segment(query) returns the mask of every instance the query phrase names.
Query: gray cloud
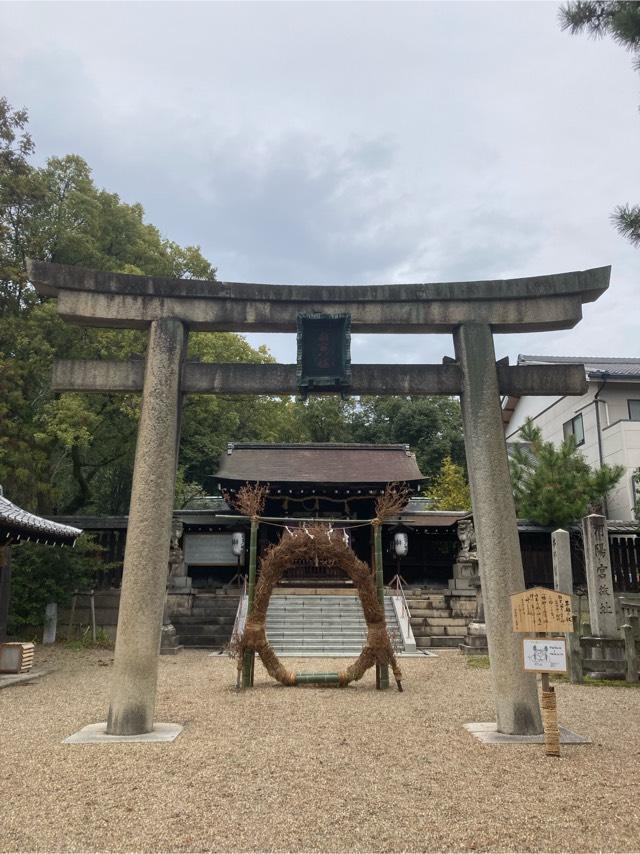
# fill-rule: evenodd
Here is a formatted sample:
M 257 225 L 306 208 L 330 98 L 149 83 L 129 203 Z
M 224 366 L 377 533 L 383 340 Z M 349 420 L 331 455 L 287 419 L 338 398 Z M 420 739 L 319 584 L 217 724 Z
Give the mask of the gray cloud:
M 613 263 L 611 292 L 585 311 L 585 320 L 573 331 L 497 338 L 498 355 L 532 352 L 638 355 L 638 254 L 612 230 L 608 217 L 615 203 L 640 200 L 638 81 L 626 52 L 611 42 L 569 36 L 558 29 L 554 3 L 4 3 L 0 5 L 0 89 L 14 105 L 28 105 L 39 157 L 76 151 L 88 160 L 99 184 L 145 206 L 149 219 L 175 241 L 200 244 L 225 280 L 328 283 L 442 281 L 539 274 Z M 448 336 L 355 336 L 354 358 L 361 361 L 434 361 L 452 350 Z M 256 335 L 252 342 L 267 341 L 282 360 L 295 357 L 292 337 Z

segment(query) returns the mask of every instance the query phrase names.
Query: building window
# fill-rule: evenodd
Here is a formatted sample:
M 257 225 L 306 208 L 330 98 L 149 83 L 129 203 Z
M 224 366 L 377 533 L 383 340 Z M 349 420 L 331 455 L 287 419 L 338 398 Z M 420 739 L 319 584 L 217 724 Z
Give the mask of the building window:
M 640 399 L 632 400 L 628 400 L 629 419 L 632 421 L 640 421 Z
M 585 440 L 582 414 L 581 413 L 563 424 L 563 432 L 565 440 L 572 436 L 574 437 L 576 446 L 583 445 Z

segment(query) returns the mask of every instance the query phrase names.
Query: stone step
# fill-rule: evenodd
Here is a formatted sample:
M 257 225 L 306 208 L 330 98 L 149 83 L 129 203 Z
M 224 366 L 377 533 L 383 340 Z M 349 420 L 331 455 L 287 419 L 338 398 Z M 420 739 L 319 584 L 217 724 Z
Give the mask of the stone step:
M 217 609 L 209 608 L 193 608 L 191 612 L 192 617 L 203 620 L 213 619 L 219 617 L 223 617 L 225 618 L 230 617 L 234 619 L 237 612 L 237 606 L 232 608 L 221 608 Z
M 472 618 L 464 617 L 447 617 L 445 618 L 411 618 L 410 622 L 413 630 L 419 630 L 423 627 L 428 627 L 453 626 L 465 630 Z
M 271 644 L 275 650 L 288 651 L 298 649 L 313 649 L 320 648 L 341 650 L 346 649 L 361 650 L 363 646 L 363 642 L 349 641 L 340 642 L 328 639 L 317 639 L 313 640 L 294 640 L 286 642 L 279 642 Z
M 352 595 L 277 595 L 272 597 L 267 614 L 266 629 L 267 638 L 277 653 L 291 655 L 358 655 L 366 641 L 367 629 L 359 598 Z M 182 627 L 175 624 L 181 643 L 183 636 L 189 639 L 184 644 L 190 646 L 214 644 L 215 635 L 205 631 L 208 621 L 199 618 L 186 621 Z M 385 615 L 390 632 L 395 635 L 399 632 L 395 608 L 388 596 L 385 600 Z M 229 640 L 235 617 L 234 610 L 225 642 Z M 221 618 L 211 616 L 212 620 Z
M 462 642 L 459 646 L 460 652 L 464 655 L 488 655 L 488 647 L 479 647 L 471 646 Z
M 205 619 L 196 615 L 176 615 L 170 619 L 175 627 L 186 626 L 201 625 L 222 626 L 233 625 L 235 621 L 235 613 L 230 615 L 220 615 L 209 617 Z
M 308 628 L 321 629 L 322 627 L 331 628 L 337 630 L 341 628 L 346 629 L 364 629 L 367 625 L 364 620 L 303 620 L 299 619 L 293 620 L 279 620 L 267 619 L 267 628 L 298 629 L 303 629 L 306 625 Z
M 182 646 L 215 649 L 223 648 L 229 643 L 230 637 L 225 635 L 224 637 L 220 636 L 185 635 L 179 635 L 179 642 Z
M 364 618 L 364 614 L 361 608 L 355 609 L 333 609 L 329 608 L 321 609 L 299 609 L 292 607 L 287 608 L 282 608 L 268 609 L 268 615 L 292 615 L 296 614 L 305 615 L 311 617 L 333 616 L 341 618 L 345 618 L 351 616 L 360 617 Z
M 353 619 L 359 619 L 364 620 L 364 614 L 360 611 L 316 611 L 290 610 L 284 611 L 274 610 L 276 611 L 269 610 L 267 613 L 267 618 L 272 619 L 276 618 L 283 619 L 293 618 L 315 620 L 330 619 L 336 620 Z
M 459 646 L 465 639 L 461 636 L 457 636 L 439 635 L 441 636 L 420 637 L 416 637 L 416 647 L 421 648 L 437 647 L 446 648 L 458 648 Z
M 227 626 L 216 624 L 217 625 L 205 624 L 177 624 L 174 622 L 173 624 L 181 641 L 183 637 L 190 636 L 217 636 L 224 637 L 228 640 L 230 638 L 233 628 L 233 623 Z
M 454 626 L 466 628 L 468 620 L 464 618 L 455 618 L 448 616 L 446 617 L 436 617 L 430 618 L 425 622 L 429 625 L 434 626 Z
M 446 618 L 451 616 L 450 609 L 438 609 L 410 608 L 411 618 Z
M 427 625 L 418 628 L 414 628 L 413 631 L 414 637 L 441 636 L 447 635 L 464 636 L 460 633 L 465 629 L 458 626 L 449 627 L 445 626 L 431 626 Z
M 422 608 L 447 607 L 446 599 L 444 595 L 434 597 L 405 597 L 409 607 Z
M 302 654 L 306 651 L 314 652 L 323 651 L 347 652 L 358 656 L 362 650 L 364 645 L 362 642 L 338 643 L 325 639 L 319 639 L 312 643 L 295 642 L 287 643 L 276 643 L 270 644 L 277 654 Z
M 306 597 L 298 596 L 272 596 L 269 604 L 275 606 L 285 604 L 300 607 L 360 607 L 360 601 L 359 597 L 351 596 Z
M 313 627 L 297 626 L 271 626 L 267 624 L 266 629 L 267 635 L 275 637 L 276 636 L 298 637 L 318 635 L 331 636 L 340 636 L 344 635 L 356 637 L 362 637 L 367 635 L 367 629 L 363 626 L 342 627 L 328 626 L 317 626 Z
M 275 650 L 280 656 L 305 658 L 306 657 L 345 658 L 355 658 L 359 655 L 361 650 L 357 649 L 345 648 L 338 649 L 323 647 L 296 649 L 286 650 Z
M 451 616 L 455 618 L 464 618 L 468 620 L 473 619 L 476 613 L 476 606 L 474 602 L 473 607 L 455 607 L 455 606 L 450 609 Z
M 466 635 L 464 639 L 465 645 L 470 649 L 477 649 L 479 650 L 487 648 L 487 635 Z

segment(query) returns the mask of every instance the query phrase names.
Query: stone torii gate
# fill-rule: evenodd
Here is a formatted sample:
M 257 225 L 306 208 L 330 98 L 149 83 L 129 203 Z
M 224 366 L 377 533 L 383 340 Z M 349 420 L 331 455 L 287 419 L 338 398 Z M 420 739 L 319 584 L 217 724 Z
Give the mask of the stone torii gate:
M 493 334 L 572 328 L 582 317 L 582 304 L 596 300 L 609 286 L 610 267 L 546 276 L 495 281 L 373 286 L 305 286 L 229 283 L 114 274 L 40 262 L 28 262 L 28 276 L 41 295 L 57 297 L 58 313 L 68 321 L 85 325 L 148 329 L 146 362 L 59 361 L 54 368 L 53 387 L 55 391 L 142 392 L 142 411 L 139 423 L 107 733 L 124 737 L 153 731 L 159 644 L 167 572 L 174 493 L 181 396 L 186 393 L 239 394 L 296 394 L 296 365 L 206 364 L 185 362 L 188 331 L 295 332 L 299 313 L 349 314 L 356 333 L 448 333 L 454 336 L 456 358 L 439 365 L 353 365 L 349 394 L 460 395 L 484 600 L 498 731 L 509 734 L 541 733 L 542 728 L 534 674 L 522 671 L 518 641 L 511 628 L 510 594 L 524 590 L 524 578 L 501 414 L 500 395 L 580 395 L 587 391 L 583 365 L 513 366 L 495 360 Z

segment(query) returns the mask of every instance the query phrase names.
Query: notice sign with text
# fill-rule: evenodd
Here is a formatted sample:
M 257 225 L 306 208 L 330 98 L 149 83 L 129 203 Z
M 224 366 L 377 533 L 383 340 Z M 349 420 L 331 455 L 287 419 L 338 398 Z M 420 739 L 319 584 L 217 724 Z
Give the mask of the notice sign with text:
M 528 671 L 551 672 L 563 672 L 567 671 L 566 654 L 566 645 L 564 639 L 535 638 L 537 639 L 523 639 L 524 659 L 524 669 Z
M 546 632 L 557 633 L 573 631 L 572 614 L 572 603 L 571 596 L 545 588 L 537 587 L 518 594 L 511 595 L 513 632 Z

